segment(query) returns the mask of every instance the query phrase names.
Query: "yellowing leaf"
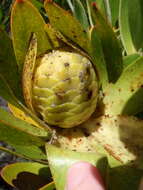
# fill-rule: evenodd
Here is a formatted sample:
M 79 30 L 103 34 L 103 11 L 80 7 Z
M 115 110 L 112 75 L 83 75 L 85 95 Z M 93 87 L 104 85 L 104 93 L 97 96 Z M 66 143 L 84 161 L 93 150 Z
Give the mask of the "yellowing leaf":
M 21 110 L 11 104 L 8 104 L 8 106 L 13 115 L 18 118 L 27 122 L 33 125 L 41 128 L 39 124 L 33 120 L 30 116 L 27 115 Z

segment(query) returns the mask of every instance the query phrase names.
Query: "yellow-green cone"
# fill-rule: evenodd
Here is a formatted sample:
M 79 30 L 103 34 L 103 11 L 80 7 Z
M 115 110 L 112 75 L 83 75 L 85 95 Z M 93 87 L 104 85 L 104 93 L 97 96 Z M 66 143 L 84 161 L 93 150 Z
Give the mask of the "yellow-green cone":
M 90 61 L 85 57 L 79 54 L 75 53 L 59 51 L 58 50 L 50 53 L 46 54 L 41 58 L 37 62 L 37 66 L 35 70 L 34 76 L 33 89 L 33 106 L 36 112 L 42 116 L 43 120 L 50 124 L 65 128 L 68 128 L 76 126 L 80 124 L 89 118 L 94 111 L 95 110 L 98 92 L 98 84 L 95 72 Z

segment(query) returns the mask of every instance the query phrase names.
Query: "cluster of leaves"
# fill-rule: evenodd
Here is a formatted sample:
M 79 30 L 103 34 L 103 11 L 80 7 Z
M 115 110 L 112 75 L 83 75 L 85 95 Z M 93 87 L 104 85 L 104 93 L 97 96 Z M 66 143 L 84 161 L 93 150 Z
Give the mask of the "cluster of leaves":
M 128 100 L 132 101 L 124 112 L 132 115 L 138 111 L 142 110 L 143 99 L 141 98 L 143 93 L 140 88 L 141 78 L 138 85 L 138 77 L 139 73 L 143 77 L 141 72 L 143 67 L 142 64 L 142 58 L 139 54 L 142 44 L 138 42 L 142 41 L 142 36 L 134 34 L 134 30 L 133 23 L 135 23 L 134 18 L 139 18 L 140 22 L 142 17 L 141 12 L 134 11 L 134 17 L 131 17 L 130 6 L 125 4 L 131 0 L 121 0 L 120 13 L 120 23 L 121 28 L 120 32 L 126 53 L 130 54 L 123 60 L 117 39 L 111 27 L 116 27 L 118 22 L 119 14 L 119 0 L 114 1 L 110 0 L 106 1 L 96 0 L 97 4 L 110 22 L 110 25 L 106 21 L 98 9 L 94 6 L 93 20 L 89 10 L 89 3 L 96 2 L 91 0 L 72 0 L 62 1 L 54 0 L 61 5 L 72 11 L 75 17 L 79 20 L 83 27 L 69 14 L 57 6 L 49 5 L 46 6 L 47 11 L 50 12 L 49 20 L 56 29 L 76 43 L 83 49 L 89 53 L 93 59 L 96 67 L 100 76 L 103 87 L 106 87 L 109 82 L 114 82 L 114 88 L 110 91 L 107 103 L 115 102 L 112 106 L 112 111 L 117 114 L 122 114 L 122 109 Z M 1 31 L 0 41 L 1 41 L 0 51 L 1 63 L 4 68 L 0 67 L 0 78 L 1 76 L 0 91 L 1 95 L 16 107 L 12 107 L 13 113 L 19 114 L 20 119 L 16 118 L 2 109 L 0 109 L 0 139 L 10 144 L 15 148 L 15 153 L 3 147 L 0 147 L 1 150 L 35 161 L 32 163 L 19 163 L 8 166 L 2 170 L 2 176 L 10 185 L 15 186 L 21 189 L 28 189 L 23 185 L 28 184 L 27 178 L 31 180 L 29 190 L 39 189 L 43 184 L 51 183 L 42 188 L 44 190 L 54 189 L 55 187 L 52 181 L 51 174 L 48 167 L 47 157 L 44 147 L 46 142 L 49 140 L 50 134 L 45 128 L 34 127 L 41 123 L 31 114 L 32 119 L 27 117 L 23 112 L 31 113 L 17 100 L 12 92 L 14 92 L 19 100 L 19 89 L 14 79 L 18 79 L 17 71 L 13 66 L 18 64 L 15 59 L 14 53 L 18 56 L 18 63 L 21 69 L 23 63 L 22 56 L 25 60 L 25 53 L 27 49 L 26 43 L 29 44 L 29 35 L 35 30 L 40 45 L 41 42 L 40 52 L 45 48 L 49 48 L 46 41 L 43 23 L 37 12 L 27 1 L 24 7 L 18 5 L 15 7 L 16 11 L 13 11 L 13 21 L 15 24 L 13 27 L 13 36 L 15 35 L 14 45 L 19 47 L 13 51 L 11 41 L 5 32 Z M 92 154 L 81 153 L 60 149 L 48 144 L 47 143 L 46 148 L 50 168 L 53 174 L 58 189 L 64 189 L 65 178 L 68 167 L 73 163 L 79 160 L 89 161 L 97 166 L 102 171 L 104 170 L 105 179 L 110 180 L 114 183 L 108 184 L 110 189 L 126 189 L 130 186 L 132 190 L 137 187 L 139 179 L 142 174 L 142 170 L 134 169 L 130 165 L 125 166 L 115 160 L 103 150 L 103 155 L 91 153 Z M 84 32 L 94 24 L 95 21 L 97 27 L 92 30 L 91 39 L 92 52 L 88 52 L 87 41 L 84 41 L 86 37 Z M 47 17 L 43 9 L 43 5 L 40 1 L 34 0 L 29 0 L 38 8 L 46 20 Z M 133 90 L 126 93 L 128 88 L 134 82 L 135 86 Z M 19 27 L 22 22 L 18 19 L 22 17 L 25 22 L 25 27 Z M 106 158 L 104 159 L 105 154 L 109 159 L 110 163 L 105 162 Z M 142 23 L 138 27 L 139 31 L 142 31 Z M 19 28 L 22 30 L 22 39 L 19 32 Z M 46 28 L 50 37 L 52 32 Z M 74 23 L 67 27 L 69 22 Z M 16 106 L 24 111 L 17 110 Z M 138 1 L 134 0 L 132 6 Z M 132 98 L 134 92 L 137 96 Z M 137 6 L 140 7 L 139 0 Z M 58 20 L 54 18 L 58 15 Z M 27 28 L 32 28 L 30 32 Z M 136 100 L 140 97 L 140 102 Z M 20 180 L 25 179 L 24 183 Z M 121 74 L 124 68 L 123 76 Z M 77 34 L 73 35 L 72 31 Z M 117 93 L 117 89 L 121 90 Z M 123 104 L 121 104 L 121 96 Z M 21 119 L 26 120 L 26 122 L 21 120 Z M 12 69 L 15 73 L 11 72 Z M 64 25 L 66 27 L 60 27 Z
M 12 0 L 1 0 L 0 5 L 0 27 L 5 30 L 9 31 L 9 27 L 10 17 L 11 6 L 14 1 Z M 43 0 L 30 0 L 38 9 L 45 18 L 46 20 L 47 18 L 47 17 L 45 13 L 45 11 L 43 7 Z M 58 4 L 66 9 L 70 9 L 69 8 L 68 4 L 66 0 L 55 0 L 56 4 L 57 2 Z

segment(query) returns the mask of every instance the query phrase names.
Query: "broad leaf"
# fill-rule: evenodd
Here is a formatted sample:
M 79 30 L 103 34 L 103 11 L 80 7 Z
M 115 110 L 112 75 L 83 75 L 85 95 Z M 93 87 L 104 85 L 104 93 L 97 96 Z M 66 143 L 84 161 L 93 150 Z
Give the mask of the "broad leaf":
M 0 119 L 1 123 L 11 126 L 13 128 L 17 128 L 15 129 L 26 133 L 27 133 L 31 135 L 38 136 L 42 138 L 48 138 L 48 132 L 45 130 L 34 126 L 29 124 L 26 122 L 14 117 L 13 115 L 6 111 L 1 108 L 0 109 Z
M 115 83 L 114 82 L 118 79 L 122 72 L 123 67 L 122 60 L 122 53 L 121 48 L 117 39 L 114 32 L 111 27 L 108 23 L 106 19 L 104 18 L 94 3 L 92 7 L 91 6 L 93 18 L 96 24 L 96 30 L 101 40 L 102 45 L 105 58 L 107 70 L 108 72 L 109 82 Z
M 37 161 L 41 163 L 41 160 L 46 160 L 46 156 L 44 146 L 37 147 L 39 146 L 35 145 L 27 145 L 29 146 L 25 145 L 20 145 L 22 144 L 18 145 L 12 144 L 12 147 L 15 149 L 16 153 L 21 154 L 29 158 L 29 159 Z
M 38 154 L 35 154 L 34 156 L 36 157 L 33 157 L 33 155 L 34 154 L 30 152 L 31 154 L 27 153 L 26 155 L 25 151 L 26 152 L 24 148 L 23 151 L 19 151 L 19 153 L 16 149 L 16 151 L 13 151 L 10 149 L 0 146 L 0 151 L 2 151 L 17 157 L 20 158 L 27 160 L 35 159 L 34 160 L 34 161 L 38 161 L 37 162 L 45 164 L 47 162 L 39 159 L 43 159 L 46 157 L 44 156 L 39 154 L 40 153 L 40 151 L 37 151 Z M 38 160 L 37 158 L 36 160 L 37 156 L 39 153 Z M 29 147 L 31 148 L 34 148 L 35 149 L 34 145 L 33 147 Z M 30 155 L 29 157 L 27 156 Z M 38 148 L 36 149 L 38 150 Z M 32 151 L 33 152 L 33 149 Z M 32 155 L 32 158 L 31 156 Z
M 102 13 L 107 17 L 109 22 L 114 26 L 115 26 L 119 16 L 119 0 L 113 0 L 115 1 L 111 0 L 87 0 L 92 3 L 95 2 L 96 2 L 97 5 Z
M 139 188 L 140 181 L 142 176 L 143 170 L 135 167 L 135 165 L 131 163 L 125 164 L 127 165 L 119 163 L 117 160 L 110 156 L 109 155 L 108 160 L 109 166 L 107 170 L 107 179 L 108 179 L 106 187 L 111 190 L 124 190 L 129 189 L 134 190 Z
M 105 8 L 105 15 L 109 23 L 112 23 L 112 19 L 111 16 L 112 18 L 111 13 L 111 9 L 110 5 L 109 0 L 101 0 L 103 1 L 98 1 L 102 3 L 104 8 Z
M 7 166 L 2 169 L 1 174 L 2 178 L 9 184 L 12 186 L 17 188 L 21 190 L 37 190 L 44 185 L 51 181 L 49 168 L 45 165 L 37 163 L 31 162 L 26 163 L 22 162 L 21 163 L 17 163 L 11 164 Z
M 5 80 L 9 85 L 13 92 L 17 97 L 21 97 L 22 95 L 21 89 L 19 84 L 20 78 L 18 71 L 18 66 L 15 58 L 14 51 L 12 45 L 11 39 L 8 36 L 4 31 L 0 29 L 0 75 L 2 75 Z
M 143 17 L 143 1 L 141 0 L 134 0 L 131 2 L 129 1 L 128 5 L 129 13 L 129 17 L 130 29 L 134 45 L 137 51 L 142 51 L 143 45 L 143 21 L 142 23 Z
M 111 88 L 107 89 L 107 92 L 105 92 L 104 103 L 106 107 L 106 111 L 105 109 L 106 114 L 113 115 L 122 114 L 129 115 L 133 115 L 138 113 L 143 110 L 143 98 L 142 100 L 143 92 L 143 73 L 142 75 L 143 67 L 143 57 L 140 57 L 128 65 L 115 85 L 112 85 Z
M 142 37 L 143 29 L 143 24 L 142 22 L 143 18 L 142 7 L 143 9 L 143 4 L 142 0 L 131 0 L 133 1 L 127 0 L 121 0 L 120 9 L 120 15 L 119 20 L 121 37 L 124 47 L 125 48 L 127 53 L 130 54 L 136 53 L 138 51 L 143 48 L 143 35 Z
M 33 32 L 36 34 L 38 43 L 38 55 L 43 53 L 47 50 L 51 49 L 51 45 L 44 30 L 45 23 L 43 19 L 36 8 L 29 2 L 27 0 L 23 0 L 21 1 L 16 1 L 13 6 L 12 10 L 11 21 L 12 37 L 13 41 L 14 49 L 18 65 L 19 65 L 20 72 L 22 71 L 23 65 L 28 47 L 30 37 Z
M 103 0 L 86 0 L 86 4 L 87 10 L 89 21 L 91 26 L 94 26 L 95 24 L 95 20 L 92 19 L 91 6 L 93 3 L 96 3 L 101 12 L 105 15 L 105 5 Z M 83 1 L 85 0 L 82 0 L 83 4 L 84 2 Z
M 87 51 L 89 49 L 87 33 L 86 32 L 76 18 L 74 17 L 68 12 L 63 9 L 53 2 L 47 0 L 46 2 L 45 0 L 45 8 L 48 15 L 48 17 L 50 21 L 51 25 L 59 31 L 70 40 L 71 40 L 81 47 L 82 48 Z
M 116 0 L 112 1 L 114 0 L 109 0 L 110 9 L 111 11 L 111 15 L 112 25 L 115 26 L 117 21 L 118 21 L 119 15 L 119 6 L 120 0 Z
M 41 10 L 43 7 L 43 3 L 38 0 L 27 0 L 29 1 L 39 10 Z
M 99 8 L 102 13 L 108 20 L 112 26 L 115 26 L 119 16 L 119 0 L 113 0 L 115 1 L 111 0 L 87 0 L 87 7 L 93 3 L 96 3 L 98 8 Z M 88 9 L 89 17 L 91 20 L 90 13 L 90 9 Z
M 10 128 L 10 127 L 2 123 L 0 123 L 0 140 L 8 143 L 14 146 L 15 145 L 28 146 L 32 145 L 41 146 L 43 145 L 42 141 L 34 136 L 32 136 L 22 131 L 18 130 L 14 128 Z
M 93 28 L 91 32 L 91 57 L 93 61 L 93 63 L 96 69 L 99 76 L 100 81 L 103 89 L 107 86 L 108 80 L 108 75 L 106 65 L 104 58 L 103 50 L 102 46 L 101 41 L 97 32 L 96 33 L 96 28 Z
M 93 4 L 91 3 L 96 3 L 99 8 L 102 12 L 103 13 L 105 14 L 105 1 L 103 0 L 87 0 L 87 2 L 89 5 L 90 6 Z
M 142 177 L 143 171 L 143 170 L 135 168 L 134 165 L 128 164 L 130 165 L 126 165 L 114 167 L 109 169 L 108 172 L 108 188 L 111 190 L 126 190 L 128 189 L 133 190 L 137 190 L 139 187 L 140 181 Z
M 140 59 L 140 55 L 136 53 L 137 54 L 132 54 L 124 57 L 123 62 L 123 66 L 125 70 L 130 64 L 131 64 L 137 60 L 139 57 Z
M 80 1 L 81 0 L 74 0 L 73 3 L 73 8 L 74 6 L 73 12 L 74 16 L 78 19 L 76 20 L 80 20 L 79 21 L 85 30 L 87 30 L 89 28 L 89 24 L 88 19 L 85 8 L 84 7 Z
M 65 189 L 67 171 L 73 163 L 80 161 L 86 161 L 92 164 L 97 166 L 103 173 L 102 172 L 102 176 L 106 170 L 107 162 L 103 155 L 91 153 L 80 153 L 55 147 L 55 146 L 46 144 L 48 145 L 46 147 L 48 159 L 49 160 L 49 164 L 52 174 L 57 190 Z
M 49 138 L 48 135 L 48 133 L 44 130 L 33 126 L 21 120 L 15 118 L 14 116 L 2 109 L 0 109 L 0 140 L 5 142 L 9 144 L 15 148 L 17 152 L 18 152 L 31 158 L 41 159 L 45 159 L 45 155 L 43 151 L 40 147 L 44 146 L 45 142 L 46 141 L 41 139 L 43 138 L 45 139 Z
M 97 0 L 97 2 L 96 0 L 97 4 L 102 12 L 103 12 L 103 15 L 104 13 L 110 23 L 113 25 L 111 26 L 115 26 L 119 16 L 119 0 L 113 0 L 115 1 L 111 0 Z

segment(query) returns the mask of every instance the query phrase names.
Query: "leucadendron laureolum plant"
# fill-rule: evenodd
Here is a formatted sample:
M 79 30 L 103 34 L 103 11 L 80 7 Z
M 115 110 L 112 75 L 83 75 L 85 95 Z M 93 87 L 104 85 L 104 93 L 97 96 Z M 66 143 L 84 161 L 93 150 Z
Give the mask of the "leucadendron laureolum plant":
M 50 0 L 45 1 L 43 6 L 47 15 L 43 17 L 49 19 L 46 23 L 31 0 L 17 0 L 12 4 L 11 19 L 11 27 L 9 35 L 0 28 L 0 94 L 8 103 L 10 113 L 0 108 L 0 140 L 7 143 L 13 147 L 15 151 L 0 147 L 0 149 L 7 152 L 31 161 L 29 162 L 22 162 L 9 165 L 3 168 L 1 172 L 2 178 L 9 184 L 19 189 L 36 190 L 64 190 L 68 168 L 74 163 L 78 161 L 86 161 L 92 163 L 100 170 L 106 184 L 107 189 L 112 190 L 124 190 L 128 189 L 133 190 L 137 189 L 140 180 L 143 173 L 143 121 L 136 116 L 143 111 L 143 59 L 142 55 L 143 41 L 143 25 L 142 20 L 143 18 L 141 10 L 142 2 L 134 0 L 98 1 L 89 0 L 85 1 L 75 0 L 71 1 L 67 0 L 66 5 L 70 10 L 66 11 L 54 2 Z

